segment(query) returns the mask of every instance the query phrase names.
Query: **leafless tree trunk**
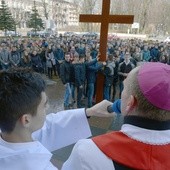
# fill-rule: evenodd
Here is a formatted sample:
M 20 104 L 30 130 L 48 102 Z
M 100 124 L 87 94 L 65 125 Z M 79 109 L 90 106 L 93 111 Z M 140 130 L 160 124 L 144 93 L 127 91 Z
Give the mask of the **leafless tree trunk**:
M 46 20 L 48 20 L 49 14 L 49 12 L 47 8 L 48 8 L 48 5 L 45 0 L 41 0 L 42 2 L 43 9 L 44 13 L 44 18 L 45 16 Z
M 81 8 L 80 12 L 83 14 L 94 14 L 94 11 L 98 0 L 85 0 L 81 3 L 83 4 L 78 4 L 82 7 Z M 83 28 L 83 30 L 85 30 L 89 32 L 92 32 L 93 30 L 93 24 L 91 23 L 84 23 L 86 24 L 82 24 Z

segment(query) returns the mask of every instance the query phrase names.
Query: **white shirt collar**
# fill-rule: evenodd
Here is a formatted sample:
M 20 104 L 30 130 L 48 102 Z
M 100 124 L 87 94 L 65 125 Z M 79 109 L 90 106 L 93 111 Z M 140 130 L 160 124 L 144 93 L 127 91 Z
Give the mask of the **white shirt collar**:
M 127 124 L 123 124 L 121 130 L 121 132 L 128 136 L 129 137 L 141 142 L 154 145 L 159 145 L 170 144 L 170 130 L 150 130 L 138 127 L 133 125 Z

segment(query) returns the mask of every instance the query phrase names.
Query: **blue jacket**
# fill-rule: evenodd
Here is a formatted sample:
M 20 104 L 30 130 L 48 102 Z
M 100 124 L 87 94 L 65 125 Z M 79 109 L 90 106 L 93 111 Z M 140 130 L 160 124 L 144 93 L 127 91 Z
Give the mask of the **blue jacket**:
M 103 64 L 101 64 L 95 63 L 95 64 L 88 66 L 87 65 L 86 72 L 86 76 L 88 85 L 90 83 L 95 83 L 96 81 L 96 72 L 102 68 L 103 66 Z
M 96 49 L 92 49 L 92 50 L 90 54 L 92 57 L 92 59 L 96 58 L 98 54 L 98 51 Z
M 111 86 L 113 83 L 114 77 L 115 63 L 112 61 L 107 61 L 107 65 L 105 67 L 103 71 L 105 77 L 104 84 L 106 86 Z
M 10 58 L 9 58 L 12 65 L 16 65 L 14 64 L 19 65 L 20 64 L 21 56 L 20 58 L 20 53 L 17 51 L 11 51 L 11 55 Z
M 80 86 L 84 84 L 86 76 L 86 68 L 84 63 L 78 63 L 80 64 L 76 64 L 74 68 L 75 70 L 74 69 L 75 73 L 75 86 L 79 87 Z
M 143 57 L 143 60 L 148 61 L 149 61 L 151 57 L 150 56 L 150 51 L 148 49 L 147 51 L 143 51 L 143 55 L 142 53 Z
M 40 57 L 37 53 L 36 55 L 31 54 L 31 60 L 33 68 L 35 67 L 36 68 L 42 67 L 42 65 Z
M 64 60 L 64 51 L 62 49 L 58 48 L 56 50 L 55 49 L 53 53 L 54 53 L 55 60 L 56 59 L 56 63 L 59 63 L 57 61 L 60 60 Z
M 65 61 L 61 64 L 60 69 L 60 76 L 63 83 L 64 84 L 71 82 L 70 81 L 70 70 L 71 66 L 70 62 Z
M 76 50 L 79 55 L 84 54 L 85 56 L 85 51 L 86 53 L 85 48 L 79 47 L 81 48 L 77 48 Z
M 150 51 L 150 55 L 153 60 L 158 61 L 159 61 L 160 57 L 160 53 L 158 49 L 154 47 L 154 49 L 153 47 Z
M 97 59 L 93 59 L 92 61 L 88 62 L 80 63 L 75 65 L 75 71 L 74 69 L 75 73 L 75 84 L 76 86 L 80 86 L 84 84 L 86 79 L 86 68 L 90 66 L 91 65 L 95 64 L 97 61 Z

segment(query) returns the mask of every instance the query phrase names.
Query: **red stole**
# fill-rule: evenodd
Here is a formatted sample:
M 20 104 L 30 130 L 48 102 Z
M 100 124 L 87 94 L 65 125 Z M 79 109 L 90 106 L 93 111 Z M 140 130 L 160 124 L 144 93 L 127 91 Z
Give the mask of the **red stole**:
M 121 132 L 112 132 L 110 133 L 92 138 L 94 142 L 103 153 L 116 162 L 131 168 L 143 170 L 170 170 L 170 144 L 164 145 L 152 145 L 143 143 L 130 138 Z

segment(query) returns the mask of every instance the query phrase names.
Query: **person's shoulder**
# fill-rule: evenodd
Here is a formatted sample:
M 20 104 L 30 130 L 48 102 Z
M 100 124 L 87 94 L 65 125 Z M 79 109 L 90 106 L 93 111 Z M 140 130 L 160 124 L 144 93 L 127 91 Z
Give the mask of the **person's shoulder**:
M 95 143 L 94 143 L 92 139 L 82 139 L 80 140 L 75 144 L 74 149 L 77 152 L 83 157 L 86 159 L 87 156 L 89 156 L 89 158 L 94 156 L 96 154 L 100 154 L 102 153 Z
M 90 139 L 82 139 L 80 140 L 75 144 L 74 149 L 74 153 L 76 153 L 81 157 L 85 159 L 86 159 L 86 157 L 91 155 L 93 152 L 91 151 L 93 151 L 95 147 L 97 147 L 94 142 Z
M 112 160 L 107 157 L 97 146 L 93 141 L 92 139 L 81 139 L 83 140 L 79 140 L 75 145 L 73 149 L 71 157 L 72 156 L 76 160 L 76 164 L 80 164 L 82 168 L 83 167 L 88 167 L 90 169 L 96 169 L 101 170 L 105 169 L 109 170 L 114 168 Z
M 76 143 L 76 146 L 81 149 L 81 147 L 87 146 L 88 147 L 93 145 L 95 143 L 90 139 L 82 139 L 80 140 Z M 83 148 L 82 147 L 82 149 L 83 149 Z

